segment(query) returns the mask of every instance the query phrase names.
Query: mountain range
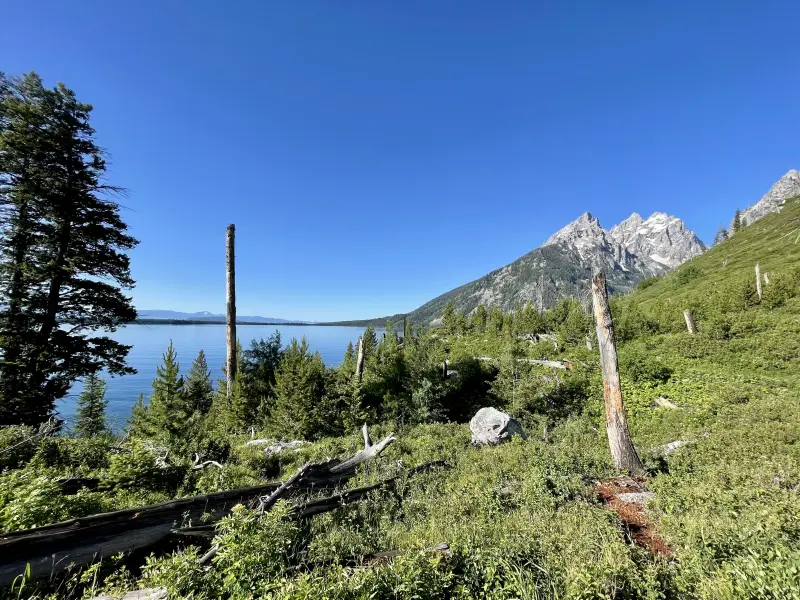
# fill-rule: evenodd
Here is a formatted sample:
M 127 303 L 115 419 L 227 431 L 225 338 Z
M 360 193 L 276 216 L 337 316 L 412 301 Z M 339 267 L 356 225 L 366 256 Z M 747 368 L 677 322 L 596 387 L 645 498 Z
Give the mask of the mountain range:
M 550 237 L 544 244 L 509 264 L 435 298 L 406 315 L 400 314 L 385 318 L 347 322 L 355 324 L 382 324 L 388 318 L 395 322 L 406 317 L 413 323 L 428 324 L 437 322 L 446 303 L 452 301 L 456 309 L 469 313 L 480 304 L 512 310 L 527 302 L 543 308 L 551 306 L 564 296 L 585 296 L 592 271 L 604 269 L 611 292 L 629 292 L 643 279 L 664 274 L 707 250 L 707 246 L 678 218 L 658 211 L 645 220 L 637 213 L 607 230 L 602 228 L 597 218 L 586 212 Z M 781 208 L 786 199 L 800 195 L 800 171 L 791 170 L 773 185 L 769 192 L 758 202 L 741 213 L 744 224 L 749 224 Z
M 225 322 L 226 317 L 222 314 L 216 314 L 206 311 L 191 313 L 170 310 L 150 309 L 143 309 L 138 311 L 138 319 L 145 319 L 192 321 Z M 237 322 L 256 323 L 275 324 L 295 322 L 290 320 L 277 318 L 256 316 L 247 316 L 237 315 Z

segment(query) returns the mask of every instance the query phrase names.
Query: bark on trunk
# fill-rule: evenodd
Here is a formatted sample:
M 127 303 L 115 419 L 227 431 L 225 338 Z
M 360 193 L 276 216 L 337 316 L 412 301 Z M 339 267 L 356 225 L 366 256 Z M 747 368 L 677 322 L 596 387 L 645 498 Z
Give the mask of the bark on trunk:
M 355 374 L 357 383 L 361 383 L 363 374 L 364 358 L 364 342 L 363 337 L 359 337 L 357 349 L 356 370 Z
M 760 301 L 762 298 L 762 286 L 761 279 L 760 266 L 757 262 L 755 266 L 756 286 L 757 294 Z
M 604 394 L 607 434 L 613 462 L 618 469 L 625 470 L 634 475 L 643 473 L 643 466 L 630 437 L 620 383 L 613 321 L 608 300 L 605 273 L 601 272 L 592 278 L 592 293 L 597 335 L 601 358 L 601 363 L 604 386 Z
M 697 332 L 696 326 L 691 311 L 687 308 L 684 312 L 684 316 L 687 328 L 687 329 L 691 335 L 695 335 Z
M 236 353 L 237 348 L 236 325 L 235 282 L 235 225 L 231 224 L 227 227 L 226 244 L 226 320 L 227 326 L 226 349 L 227 354 L 226 363 L 227 393 L 228 398 L 232 398 L 237 370 Z

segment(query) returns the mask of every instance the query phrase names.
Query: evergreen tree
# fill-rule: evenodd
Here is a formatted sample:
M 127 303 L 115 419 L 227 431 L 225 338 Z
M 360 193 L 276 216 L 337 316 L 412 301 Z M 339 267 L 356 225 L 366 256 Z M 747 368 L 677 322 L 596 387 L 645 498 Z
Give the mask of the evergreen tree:
M 235 403 L 238 416 L 233 421 L 234 428 L 238 429 L 261 425 L 268 415 L 273 398 L 272 387 L 275 381 L 275 374 L 281 362 L 282 350 L 280 332 L 276 330 L 268 339 L 253 340 L 249 349 L 240 353 L 239 367 L 240 391 Z
M 463 310 L 457 312 L 455 325 L 455 329 L 456 333 L 461 334 L 465 334 L 469 327 L 469 322 L 466 314 Z
M 109 432 L 105 416 L 105 412 L 108 402 L 105 398 L 106 388 L 106 382 L 95 374 L 91 374 L 84 380 L 84 388 L 78 399 L 77 408 L 77 419 L 74 430 L 79 437 L 90 437 L 102 435 Z
M 506 313 L 503 317 L 502 328 L 502 332 L 504 336 L 513 336 L 514 328 L 514 324 L 513 315 L 510 313 Z
M 356 359 L 355 350 L 352 342 L 349 342 L 342 362 L 339 366 L 339 370 L 344 376 L 348 377 L 354 374 Z
M 740 231 L 744 225 L 742 218 L 741 211 L 737 208 L 732 224 L 732 229 L 734 233 Z
M 446 334 L 451 335 L 457 332 L 457 316 L 454 305 L 452 301 L 448 301 L 444 307 L 442 315 L 442 324 Z
M 729 238 L 728 230 L 721 226 L 720 226 L 716 233 L 713 241 L 713 245 L 715 246 L 723 242 Z
M 306 338 L 302 338 L 300 343 L 294 338 L 285 350 L 274 383 L 275 402 L 270 417 L 271 428 L 275 435 L 283 439 L 295 438 L 304 439 L 313 439 L 323 436 L 326 426 L 324 419 L 327 415 L 322 415 L 319 407 L 324 395 L 325 368 L 319 353 L 311 355 Z
M 0 90 L 0 227 L 6 234 L 0 244 L 0 399 L 0 424 L 41 423 L 52 413 L 56 399 L 64 397 L 74 380 L 104 369 L 115 375 L 135 372 L 124 363 L 129 348 L 105 336 L 91 336 L 96 331 L 114 332 L 118 325 L 135 319 L 136 312 L 123 290 L 133 287 L 126 251 L 136 245 L 109 194 L 121 190 L 102 183 L 106 168 L 102 149 L 94 142 L 94 131 L 89 122 L 92 106 L 79 102 L 74 93 L 62 84 L 51 90 L 45 89 L 38 75 L 29 74 L 18 80 L 4 78 Z
M 213 388 L 210 371 L 208 367 L 204 351 L 201 349 L 194 361 L 183 383 L 183 387 L 182 392 L 187 404 L 187 410 L 191 413 L 196 413 L 200 415 L 206 415 L 210 409 L 213 399 Z
M 485 331 L 487 322 L 487 313 L 486 308 L 482 303 L 473 310 L 470 320 L 470 328 L 477 333 L 482 333 Z
M 502 312 L 498 306 L 493 306 L 490 311 L 487 326 L 487 331 L 493 335 L 499 335 L 502 329 L 504 317 Z
M 544 328 L 544 322 L 541 314 L 527 301 L 524 306 L 518 311 L 515 320 L 516 331 L 521 334 L 530 334 L 541 333 Z
M 377 337 L 374 327 L 370 325 L 365 330 L 363 335 L 364 355 L 365 361 L 373 356 L 378 344 Z
M 172 341 L 163 356 L 162 363 L 157 369 L 156 377 L 152 384 L 152 393 L 148 404 L 134 407 L 130 428 L 132 435 L 158 440 L 171 449 L 183 449 L 191 439 L 193 428 L 187 426 L 192 416 L 187 399 L 183 393 L 184 383 L 179 371 L 179 365 Z

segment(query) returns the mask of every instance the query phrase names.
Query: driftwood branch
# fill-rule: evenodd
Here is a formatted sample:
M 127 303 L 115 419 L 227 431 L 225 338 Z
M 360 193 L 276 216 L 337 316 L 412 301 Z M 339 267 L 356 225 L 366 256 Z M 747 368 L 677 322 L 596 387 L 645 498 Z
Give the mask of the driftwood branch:
M 116 553 L 133 551 L 149 547 L 169 536 L 176 522 L 186 521 L 195 522 L 203 518 L 213 522 L 227 515 L 233 506 L 248 503 L 254 498 L 273 493 L 285 484 L 272 482 L 262 485 L 173 500 L 152 505 L 99 514 L 27 530 L 10 532 L 0 536 L 0 585 L 9 584 L 30 565 L 30 578 L 34 579 L 55 575 L 72 565 L 86 565 Z M 292 484 L 291 489 L 316 489 L 335 486 L 353 476 L 357 467 L 379 454 L 396 439 L 392 434 L 377 444 L 365 444 L 365 448 L 347 460 L 313 464 L 308 466 L 301 477 Z
M 214 466 L 220 468 L 224 468 L 219 462 L 211 460 L 203 461 L 205 462 L 200 462 L 200 458 L 198 454 L 195 453 L 194 458 L 194 464 L 191 470 L 201 470 L 209 466 Z

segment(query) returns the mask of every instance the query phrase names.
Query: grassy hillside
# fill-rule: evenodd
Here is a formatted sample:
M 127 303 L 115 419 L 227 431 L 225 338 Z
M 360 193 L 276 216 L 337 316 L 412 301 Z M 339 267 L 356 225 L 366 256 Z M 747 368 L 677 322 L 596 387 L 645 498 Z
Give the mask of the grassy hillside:
M 430 460 L 445 460 L 449 467 L 406 481 L 394 492 L 375 492 L 370 499 L 300 523 L 284 519 L 286 503 L 263 516 L 246 509 L 236 510 L 219 525 L 213 542 L 221 549 L 209 568 L 198 561 L 212 541 L 193 541 L 146 559 L 134 557 L 76 572 L 65 582 L 26 588 L 21 598 L 37 592 L 58 597 L 166 585 L 174 598 L 423 598 L 427 599 L 610 598 L 796 599 L 800 597 L 800 241 L 800 202 L 795 201 L 669 275 L 642 285 L 640 290 L 614 301 L 623 389 L 633 439 L 648 468 L 644 486 L 655 494 L 645 507 L 647 523 L 663 540 L 667 549 L 656 553 L 599 498 L 595 482 L 615 476 L 605 437 L 598 356 L 583 343 L 590 326 L 577 305 L 547 315 L 560 341 L 556 351 L 551 343 L 529 344 L 511 334 L 524 328 L 520 321 L 506 331 L 438 331 L 407 342 L 398 365 L 412 373 L 415 363 L 428 361 L 434 371 L 445 355 L 459 374 L 443 383 L 433 379 L 402 379 L 417 410 L 426 410 L 423 424 L 409 424 L 405 416 L 373 428 L 374 440 L 394 429 L 399 439 L 347 487 L 374 482 Z M 289 477 L 303 463 L 349 454 L 360 446 L 357 432 L 327 439 L 272 457 L 244 444 L 250 436 L 227 434 L 215 443 L 231 445 L 222 468 L 191 472 L 171 485 L 140 444 L 132 455 L 103 453 L 104 440 L 47 439 L 16 465 L 2 453 L 7 468 L 0 477 L 0 528 L 18 529 L 94 512 Z M 447 386 L 456 408 L 494 405 L 519 418 L 529 436 L 495 448 L 472 449 L 466 422 L 441 423 L 429 400 L 436 385 Z M 108 482 L 139 481 L 137 486 L 65 497 L 58 494 L 53 478 L 92 474 Z M 570 371 L 554 371 L 517 362 L 519 356 L 570 359 L 576 367 Z M 388 376 L 387 365 L 376 359 L 366 365 L 364 394 Z M 761 301 L 755 295 L 753 267 L 757 260 L 771 276 Z M 687 334 L 681 313 L 686 306 L 695 311 L 699 334 Z M 677 439 L 688 443 L 664 458 L 659 448 Z M 390 550 L 399 552 L 393 560 L 369 561 L 370 554 Z M 470 356 L 495 356 L 495 366 L 477 365 Z M 678 409 L 656 407 L 653 400 L 665 397 Z M 430 551 L 441 542 L 449 544 L 452 555 Z M 9 432 L 0 444 L 16 448 Z
M 770 273 L 772 280 L 783 277 L 800 264 L 800 243 L 797 238 L 800 233 L 800 199 L 788 200 L 781 212 L 771 214 L 744 228 L 729 239 L 683 265 L 675 271 L 663 277 L 648 281 L 633 298 L 645 306 L 656 301 L 669 302 L 676 306 L 705 303 L 705 299 L 716 294 L 718 289 L 723 289 L 731 280 L 750 277 L 755 284 L 754 268 L 756 263 L 760 263 L 761 271 Z

